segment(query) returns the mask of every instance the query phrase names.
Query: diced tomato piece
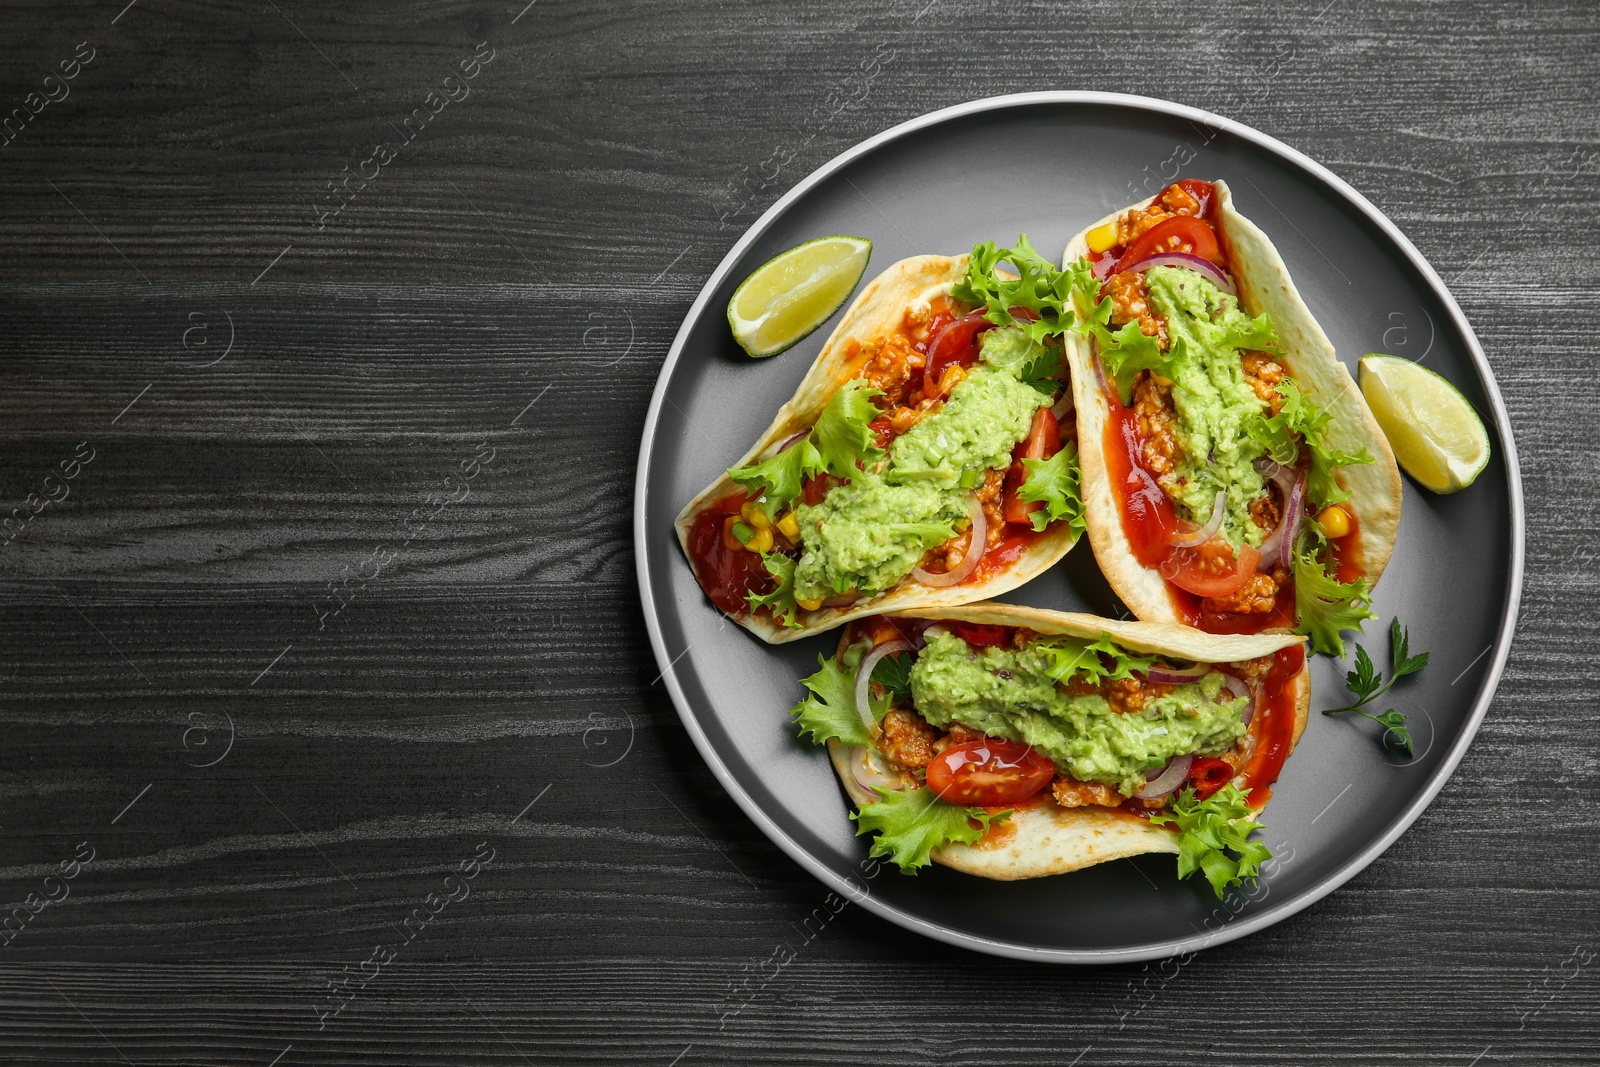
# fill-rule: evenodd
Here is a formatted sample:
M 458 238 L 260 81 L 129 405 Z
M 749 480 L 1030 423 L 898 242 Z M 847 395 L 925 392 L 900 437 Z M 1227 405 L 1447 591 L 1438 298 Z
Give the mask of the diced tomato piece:
M 1050 409 L 1041 407 L 1035 413 L 1029 433 L 1013 452 L 1014 459 L 1006 477 L 1002 515 L 1007 523 L 1030 524 L 1030 513 L 1044 506 L 1041 501 L 1021 501 L 1016 495 L 1027 475 L 1027 471 L 1021 461 L 1025 459 L 1041 459 L 1050 458 L 1060 451 L 1061 446 L 1059 422 Z
M 828 491 L 846 481 L 825 472 L 817 475 L 808 477 L 804 480 L 802 488 L 802 498 L 805 504 L 812 506 L 819 505 Z
M 1050 760 L 1027 745 L 1017 742 L 987 738 L 947 748 L 926 766 L 926 780 L 929 787 L 940 799 L 955 805 L 989 807 L 1018 803 L 1035 795 L 1055 777 L 1055 767 Z
M 926 398 L 942 395 L 938 383 L 946 368 L 953 364 L 970 366 L 978 360 L 977 336 L 993 327 L 982 312 L 974 312 L 948 323 L 934 335 L 929 345 L 924 371 L 922 392 Z
M 986 624 L 980 624 L 951 620 L 942 620 L 938 624 L 973 647 L 991 647 L 1008 645 L 1010 641 L 1010 632 L 1005 626 Z

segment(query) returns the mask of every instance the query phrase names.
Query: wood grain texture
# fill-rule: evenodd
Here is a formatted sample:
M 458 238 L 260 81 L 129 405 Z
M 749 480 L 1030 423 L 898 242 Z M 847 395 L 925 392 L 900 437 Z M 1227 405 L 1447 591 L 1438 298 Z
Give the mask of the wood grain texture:
M 1318 1 L 1302 6 L 991 3 L 451 2 L 353 5 L 117 0 L 109 4 L 7 5 L 0 115 L 17 106 L 85 40 L 95 57 L 0 153 L 0 491 L 11 508 L 87 441 L 95 457 L 0 553 L 0 896 L 19 904 L 83 846 L 94 858 L 0 950 L 0 1061 L 22 1063 L 826 1063 L 1589 1064 L 1600 1036 L 1596 856 L 1597 508 L 1600 399 L 1592 352 L 1600 308 L 1592 214 L 1600 183 L 1600 17 L 1591 3 Z M 851 907 L 824 923 L 826 893 L 737 812 L 696 755 L 655 676 L 634 587 L 629 510 L 639 427 L 666 348 L 702 281 L 745 226 L 800 177 L 861 138 L 937 106 L 1044 87 L 1135 91 L 1215 110 L 1268 131 L 1329 166 L 1386 211 L 1447 279 L 1493 362 L 1517 433 L 1528 502 L 1528 569 L 1519 634 L 1494 708 L 1459 771 L 1414 829 L 1344 889 L 1283 924 L 1183 962 L 1072 971 L 985 958 L 912 937 Z M 409 142 L 400 127 L 483 41 L 495 58 Z M 360 168 L 379 141 L 402 146 L 374 179 L 318 230 L 330 182 Z M 495 859 L 429 923 L 404 925 L 484 841 Z M 396 952 L 336 1016 L 328 982 L 356 973 L 380 943 Z M 773 177 L 760 167 L 778 148 L 794 158 Z

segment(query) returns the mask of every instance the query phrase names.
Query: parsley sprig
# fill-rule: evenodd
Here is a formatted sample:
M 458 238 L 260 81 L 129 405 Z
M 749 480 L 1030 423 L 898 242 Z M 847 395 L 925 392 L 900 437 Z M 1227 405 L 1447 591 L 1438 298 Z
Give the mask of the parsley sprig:
M 1430 653 L 1422 652 L 1414 656 L 1409 654 L 1409 634 L 1396 617 L 1391 620 L 1390 632 L 1391 652 L 1391 675 L 1386 681 L 1377 670 L 1365 649 L 1357 644 L 1355 668 L 1346 674 L 1346 687 L 1356 698 L 1352 704 L 1323 711 L 1324 716 L 1352 712 L 1385 726 L 1384 738 L 1395 737 L 1394 743 L 1409 756 L 1415 754 L 1412 739 L 1407 728 L 1405 715 L 1392 708 L 1377 716 L 1361 709 L 1386 693 L 1401 678 L 1419 671 L 1428 664 Z

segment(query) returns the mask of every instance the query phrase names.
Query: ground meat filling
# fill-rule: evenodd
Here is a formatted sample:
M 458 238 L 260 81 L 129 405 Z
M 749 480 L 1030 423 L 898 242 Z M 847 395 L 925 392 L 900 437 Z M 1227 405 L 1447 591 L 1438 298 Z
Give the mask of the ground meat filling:
M 1111 323 L 1118 326 L 1131 322 L 1138 322 L 1141 332 L 1157 339 L 1159 345 L 1164 351 L 1168 343 L 1165 321 L 1151 311 L 1148 301 L 1148 290 L 1143 272 L 1124 272 L 1112 275 L 1107 284 L 1107 291 L 1112 300 Z
M 912 339 L 904 334 L 894 334 L 880 341 L 875 352 L 866 362 L 859 376 L 884 394 L 881 402 L 887 411 L 904 406 L 910 393 L 920 384 L 920 373 L 925 363 L 925 355 L 915 349 Z
M 1005 535 L 1002 492 L 1006 475 L 1004 468 L 986 471 L 984 483 L 975 490 L 987 522 L 985 551 L 998 545 Z M 960 565 L 969 549 L 970 538 L 965 533 L 931 550 L 923 560 L 922 567 L 937 572 L 946 572 Z
M 1051 786 L 1052 795 L 1057 804 L 1064 808 L 1099 806 L 1115 807 L 1121 804 L 1123 799 L 1112 787 L 1103 783 L 1082 782 L 1075 779 L 1058 776 Z
M 879 749 L 896 763 L 908 769 L 925 768 L 936 753 L 933 745 L 941 738 L 941 731 L 929 724 L 915 711 L 893 708 L 881 720 L 882 733 L 878 742 Z
M 1282 512 L 1275 484 L 1268 485 L 1268 491 L 1263 495 L 1250 502 L 1249 512 L 1252 520 L 1260 529 L 1269 532 L 1276 528 L 1281 520 Z
M 1171 692 L 1174 686 L 1152 682 L 1136 677 L 1110 680 L 1106 685 L 1104 695 L 1112 711 L 1120 714 L 1139 713 L 1151 701 Z
M 1240 588 L 1225 596 L 1203 598 L 1202 603 L 1203 611 L 1215 614 L 1268 614 L 1275 608 L 1278 591 L 1288 579 L 1288 571 L 1277 565 L 1270 573 L 1259 572 L 1251 576 Z
M 1267 410 L 1269 416 L 1277 416 L 1283 405 L 1283 397 L 1278 391 L 1278 385 L 1285 377 L 1285 370 L 1269 356 L 1258 352 L 1245 352 L 1242 356 L 1242 368 L 1245 379 Z
M 1163 386 L 1148 372 L 1142 372 L 1134 390 L 1134 409 L 1143 443 L 1143 460 L 1148 470 L 1159 479 L 1172 474 L 1181 455 L 1181 448 L 1176 435 L 1176 415 L 1172 404 L 1170 386 Z

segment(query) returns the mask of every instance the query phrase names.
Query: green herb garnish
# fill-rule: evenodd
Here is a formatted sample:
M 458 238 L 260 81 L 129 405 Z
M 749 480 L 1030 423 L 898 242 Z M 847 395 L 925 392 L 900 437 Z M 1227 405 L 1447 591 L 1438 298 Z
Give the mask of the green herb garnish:
M 1355 669 L 1346 673 L 1346 687 L 1356 698 L 1352 704 L 1322 711 L 1325 716 L 1352 712 L 1385 726 L 1384 738 L 1394 735 L 1396 746 L 1404 750 L 1408 756 L 1415 756 L 1413 742 L 1406 725 L 1405 715 L 1391 708 L 1378 716 L 1360 709 L 1382 696 L 1401 678 L 1419 671 L 1428 664 L 1430 653 L 1423 652 L 1413 656 L 1409 654 L 1409 634 L 1396 617 L 1391 620 L 1391 674 L 1386 682 L 1376 669 L 1368 653 L 1358 643 L 1356 651 Z

